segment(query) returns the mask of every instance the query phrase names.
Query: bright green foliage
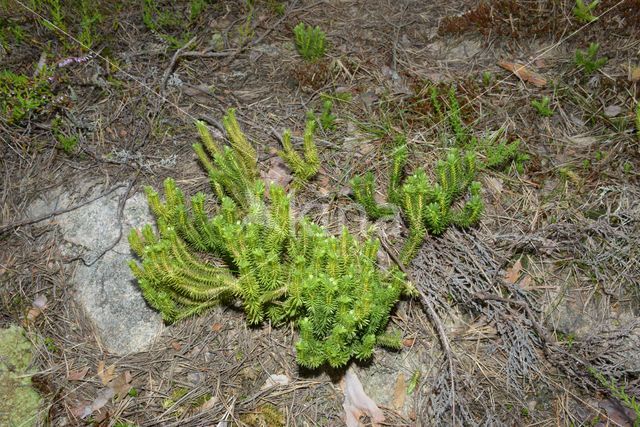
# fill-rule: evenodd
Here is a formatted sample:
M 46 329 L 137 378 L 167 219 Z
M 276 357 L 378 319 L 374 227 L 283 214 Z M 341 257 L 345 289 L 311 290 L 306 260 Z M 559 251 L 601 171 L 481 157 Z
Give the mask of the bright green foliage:
M 332 101 L 327 99 L 323 103 L 323 107 L 320 115 L 318 120 L 323 130 L 327 131 L 335 129 L 335 123 L 336 117 L 332 113 L 332 107 L 333 105 Z
M 607 388 L 613 397 L 617 399 L 626 407 L 633 411 L 636 415 L 634 423 L 634 427 L 640 427 L 640 401 L 636 400 L 636 397 L 632 395 L 630 396 L 627 392 L 624 387 L 617 385 L 614 379 L 607 379 L 602 373 L 598 372 L 595 368 L 589 367 L 588 370 L 591 375 L 603 386 Z
M 356 176 L 351 180 L 351 184 L 355 200 L 362 206 L 370 219 L 374 220 L 391 215 L 395 212 L 390 206 L 380 206 L 375 199 L 375 182 L 373 172 L 369 171 L 363 176 Z
M 490 144 L 485 147 L 485 151 L 486 159 L 484 164 L 487 168 L 496 170 L 503 169 L 512 164 L 514 164 L 518 173 L 522 173 L 524 168 L 524 163 L 530 158 L 525 154 L 518 150 L 521 142 L 520 140 L 515 140 L 510 143 L 505 140 L 501 140 L 496 144 Z
M 607 57 L 597 58 L 599 47 L 600 47 L 598 43 L 591 43 L 586 51 L 578 49 L 575 55 L 575 61 L 576 65 L 584 70 L 587 74 L 591 74 L 596 71 L 602 67 L 607 63 L 608 59 Z
M 326 48 L 326 34 L 318 26 L 314 27 L 308 26 L 301 22 L 293 28 L 296 47 L 300 55 L 307 61 L 314 61 L 324 56 Z
M 548 96 L 544 96 L 539 100 L 535 100 L 535 99 L 531 101 L 532 106 L 534 107 L 540 116 L 547 117 L 551 117 L 553 114 L 553 110 L 549 107 L 550 103 L 550 99 Z
M 52 97 L 50 86 L 46 78 L 46 69 L 41 73 L 41 77 L 32 79 L 24 75 L 19 75 L 7 70 L 4 70 L 0 72 L 0 118 L 7 120 L 10 124 L 14 123 L 18 123 L 32 114 L 41 111 L 50 101 Z
M 224 120 L 232 145 L 224 150 L 215 144 L 202 123 L 197 124 L 204 143 L 195 145 L 202 163 L 209 173 L 214 191 L 219 195 L 220 205 L 213 218 L 206 214 L 204 194 L 196 194 L 189 204 L 172 179 L 165 180 L 164 202 L 153 189 L 146 189 L 150 207 L 157 219 L 158 234 L 148 224 L 140 231 L 132 231 L 129 237 L 130 246 L 143 262 L 130 261 L 130 265 L 148 303 L 159 311 L 168 323 L 199 313 L 219 303 L 241 303 L 250 325 L 267 320 L 279 325 L 291 321 L 299 328 L 300 338 L 296 345 L 298 364 L 313 369 L 327 363 L 334 367 L 342 367 L 352 359 L 369 360 L 376 344 L 394 346 L 399 340 L 384 334 L 391 310 L 402 294 L 413 290 L 398 269 L 381 271 L 376 263 L 379 242 L 372 238 L 362 244 L 345 230 L 339 238 L 331 236 L 323 229 L 305 218 L 298 220 L 291 213 L 291 199 L 280 186 L 272 186 L 266 200 L 263 182 L 256 178 L 252 180 L 241 174 L 254 174 L 255 170 L 248 171 L 255 158 L 246 152 L 245 141 L 231 112 Z M 237 194 L 249 194 L 235 200 Z
M 401 139 L 401 144 L 394 152 L 389 188 L 389 200 L 401 208 L 402 213 L 409 230 L 409 235 L 401 254 L 402 263 L 409 263 L 415 256 L 428 232 L 438 236 L 451 225 L 467 228 L 478 222 L 484 208 L 480 193 L 480 184 L 473 181 L 477 173 L 476 156 L 475 152 L 464 153 L 455 148 L 450 150 L 444 160 L 440 160 L 436 165 L 436 183 L 431 183 L 424 169 L 419 169 L 401 182 L 402 172 L 407 159 L 407 148 Z M 373 198 L 374 180 L 372 172 L 369 172 L 362 177 L 356 177 L 351 181 L 356 201 L 362 205 L 370 218 L 374 220 L 384 215 L 393 213 L 393 209 L 388 206 L 380 207 Z M 467 199 L 460 209 L 454 209 L 453 205 L 468 193 Z
M 401 193 L 400 189 L 401 185 L 401 180 L 403 176 L 403 170 L 406 164 L 408 157 L 408 151 L 406 143 L 406 138 L 403 136 L 399 136 L 396 140 L 397 147 L 394 151 L 392 157 L 393 161 L 390 176 L 388 191 L 388 198 L 389 202 L 394 204 L 399 205 L 401 201 Z
M 84 49 L 91 49 L 95 43 L 96 33 L 95 27 L 102 19 L 102 17 L 98 11 L 97 7 L 99 3 L 91 0 L 81 0 L 80 6 L 81 10 L 80 33 L 78 37 Z
M 448 115 L 451 128 L 455 136 L 455 141 L 457 146 L 462 147 L 466 144 L 469 139 L 469 134 L 468 130 L 462 121 L 461 109 L 455 93 L 455 88 L 451 86 L 449 93 L 449 113 Z
M 63 151 L 68 154 L 72 154 L 78 144 L 78 140 L 77 136 L 73 135 L 67 135 L 63 132 L 62 127 L 62 119 L 57 115 L 52 121 L 52 131 L 56 140 L 60 146 Z
M 482 81 L 484 86 L 487 87 L 490 85 L 493 79 L 493 76 L 491 72 L 489 71 L 484 71 L 482 74 Z
M 316 122 L 313 116 L 307 120 L 303 140 L 303 154 L 301 155 L 295 151 L 291 142 L 291 135 L 288 129 L 285 131 L 282 138 L 283 150 L 278 153 L 281 158 L 286 162 L 293 172 L 298 184 L 300 184 L 307 181 L 317 174 L 319 166 L 319 159 L 317 149 L 313 137 L 316 127 Z
M 464 154 L 456 149 L 451 149 L 448 153 L 446 159 L 438 161 L 436 168 L 436 184 L 430 183 L 424 170 L 420 169 L 406 179 L 402 187 L 402 209 L 409 228 L 409 237 L 402 251 L 401 258 L 404 263 L 410 262 L 418 251 L 427 232 L 437 235 L 441 234 L 451 224 L 465 228 L 469 227 L 478 221 L 483 211 L 483 205 L 480 193 L 480 183 L 472 181 L 476 174 L 476 158 L 475 153 L 471 152 Z M 460 210 L 453 209 L 453 204 L 467 192 L 470 195 Z
M 594 10 L 600 2 L 600 0 L 594 0 L 588 5 L 584 3 L 584 0 L 576 0 L 576 4 L 573 10 L 573 13 L 576 18 L 579 21 L 583 23 L 587 23 L 595 21 L 598 18 L 592 14 Z
M 258 183 L 257 154 L 240 129 L 235 116 L 235 110 L 231 109 L 223 119 L 223 124 L 227 132 L 230 142 L 230 146 L 223 147 L 218 142 L 214 141 L 203 122 L 196 123 L 203 144 L 197 143 L 193 147 L 201 162 L 208 174 L 213 188 L 219 200 L 223 200 L 224 196 L 228 196 L 241 207 L 246 208 L 251 200 L 257 193 Z
M 42 20 L 41 23 L 52 31 L 57 33 L 58 29 L 66 32 L 66 27 L 64 13 L 62 7 L 62 2 L 59 0 L 42 0 L 39 4 L 46 9 L 49 15 L 49 21 Z

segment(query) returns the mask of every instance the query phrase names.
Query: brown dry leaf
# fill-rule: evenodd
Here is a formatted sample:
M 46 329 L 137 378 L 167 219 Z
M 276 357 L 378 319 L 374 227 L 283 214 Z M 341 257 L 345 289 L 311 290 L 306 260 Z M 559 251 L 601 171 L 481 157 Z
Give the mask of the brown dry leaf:
M 217 396 L 212 396 L 212 397 L 196 408 L 196 412 L 201 412 L 209 410 L 215 406 L 215 405 L 218 401 L 219 400 Z
M 211 325 L 211 329 L 212 331 L 217 333 L 218 332 L 221 330 L 222 330 L 223 325 L 220 323 L 218 322 L 216 322 Z
M 265 182 L 267 184 L 276 184 L 282 187 L 286 187 L 293 179 L 291 174 L 288 168 L 283 160 L 278 156 L 274 156 L 269 159 L 268 164 L 268 168 L 266 173 L 261 173 L 261 177 Z
M 131 379 L 132 379 L 130 371 L 125 371 L 116 377 L 108 383 L 108 387 L 112 389 L 115 395 L 119 396 L 121 398 L 127 394 L 131 388 Z
M 323 196 L 328 196 L 330 193 L 330 179 L 328 175 L 322 171 L 321 172 L 317 178 L 316 181 L 318 189 L 318 192 Z
M 408 347 L 410 347 L 409 348 L 414 346 L 416 339 L 414 338 L 405 338 L 403 341 L 403 346 Z
M 89 366 L 85 366 L 85 367 L 79 370 L 69 371 L 67 375 L 67 380 L 72 381 L 79 381 L 83 379 L 84 379 L 89 370 Z
M 170 344 L 172 348 L 176 351 L 180 351 L 182 349 L 182 345 L 177 341 L 172 341 Z
M 345 398 L 343 403 L 343 407 L 345 411 L 345 420 L 347 427 L 358 427 L 360 417 L 364 415 L 368 415 L 371 421 L 374 426 L 385 421 L 384 415 L 373 400 L 364 392 L 362 384 L 352 369 L 348 369 L 345 374 L 341 384 Z
M 528 82 L 538 87 L 544 87 L 547 83 L 546 79 L 539 74 L 529 69 L 525 65 L 517 63 L 502 60 L 498 62 L 499 66 L 513 73 L 524 82 Z
M 115 365 L 111 365 L 105 368 L 105 361 L 98 361 L 97 374 L 101 381 L 103 385 L 107 385 L 114 378 L 115 374 Z
M 640 66 L 636 66 L 631 68 L 630 77 L 630 79 L 633 83 L 634 82 L 640 81 Z
M 32 303 L 32 308 L 28 311 L 27 318 L 27 322 L 33 322 L 47 307 L 47 298 L 43 295 L 38 295 Z
M 42 312 L 42 310 L 36 307 L 31 307 L 27 314 L 27 322 L 33 322 Z
M 505 280 L 512 284 L 515 284 L 520 276 L 520 274 L 522 270 L 522 265 L 520 260 L 517 260 L 511 268 L 507 270 L 505 277 Z
M 532 277 L 526 274 L 525 275 L 520 282 L 520 287 L 524 290 L 531 290 L 532 284 Z
M 606 411 L 608 419 L 616 426 L 632 427 L 636 418 L 636 414 L 630 409 L 624 407 L 617 401 L 611 399 L 607 399 L 599 402 L 598 406 Z
M 406 397 L 406 393 L 407 389 L 405 377 L 403 373 L 400 373 L 395 383 L 392 403 L 392 407 L 396 410 L 399 411 L 403 409 Z

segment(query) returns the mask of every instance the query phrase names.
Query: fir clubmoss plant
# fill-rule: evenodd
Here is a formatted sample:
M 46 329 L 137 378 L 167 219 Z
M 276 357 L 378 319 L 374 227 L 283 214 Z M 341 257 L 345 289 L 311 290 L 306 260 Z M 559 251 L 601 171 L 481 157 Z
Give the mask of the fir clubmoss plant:
M 332 109 L 333 105 L 332 101 L 327 99 L 323 102 L 323 106 L 318 120 L 323 130 L 328 131 L 335 129 L 335 123 L 336 117 L 332 113 Z
M 324 56 L 326 48 L 326 34 L 318 26 L 314 27 L 308 26 L 304 23 L 301 22 L 293 29 L 296 47 L 302 58 L 308 61 L 315 61 Z
M 591 13 L 593 12 L 600 2 L 600 0 L 593 0 L 590 4 L 586 4 L 583 0 L 576 0 L 575 6 L 573 10 L 573 13 L 577 20 L 583 23 L 589 23 L 594 21 L 598 18 Z
M 551 117 L 553 114 L 553 110 L 549 107 L 550 103 L 550 99 L 548 96 L 544 96 L 539 100 L 534 99 L 530 102 L 540 116 L 545 117 Z
M 316 120 L 312 113 L 307 120 L 303 140 L 303 156 L 295 151 L 291 142 L 291 135 L 289 130 L 285 131 L 282 138 L 283 150 L 278 153 L 280 157 L 284 160 L 294 173 L 297 184 L 300 184 L 309 180 L 317 174 L 319 166 L 319 159 L 317 149 L 314 140 L 314 134 L 316 127 Z
M 589 75 L 593 73 L 602 67 L 607 63 L 608 59 L 607 57 L 598 58 L 599 44 L 597 43 L 590 43 L 589 48 L 585 51 L 578 49 L 575 54 L 575 62 L 578 67 L 583 69 L 585 73 Z
M 427 232 L 438 236 L 452 224 L 464 228 L 472 226 L 479 220 L 484 208 L 480 193 L 480 183 L 473 181 L 476 174 L 476 156 L 474 152 L 463 153 L 456 149 L 451 149 L 448 153 L 446 159 L 438 161 L 436 168 L 437 183 L 430 183 L 424 170 L 420 169 L 406 179 L 402 187 L 402 210 L 409 228 L 409 237 L 402 251 L 401 258 L 404 263 L 409 263 L 415 256 Z M 454 209 L 452 205 L 466 193 L 470 194 L 461 209 Z
M 224 148 L 213 140 L 202 123 L 197 124 L 204 144 L 195 144 L 198 156 L 209 174 L 212 186 L 221 204 L 213 218 L 206 214 L 204 193 L 197 193 L 189 204 L 172 179 L 165 180 L 164 202 L 151 188 L 146 189 L 150 206 L 157 219 L 158 233 L 149 225 L 129 235 L 130 246 L 143 262 L 130 261 L 130 265 L 148 304 L 160 311 L 166 322 L 173 322 L 201 312 L 220 303 L 241 303 L 250 325 L 268 320 L 278 325 L 293 321 L 300 333 L 296 346 L 298 363 L 311 369 L 327 364 L 342 368 L 353 358 L 365 360 L 370 358 L 376 345 L 397 347 L 399 338 L 384 333 L 392 309 L 402 294 L 413 290 L 397 268 L 384 271 L 375 264 L 379 242 L 372 238 L 362 244 L 345 230 L 340 237 L 329 236 L 324 229 L 304 218 L 296 220 L 291 212 L 291 199 L 280 186 L 272 186 L 267 197 L 255 163 L 255 154 L 238 128 L 232 111 L 223 120 L 232 146 Z M 217 258 L 216 264 L 207 260 Z
M 409 230 L 409 235 L 401 254 L 401 261 L 406 264 L 413 259 L 428 233 L 439 235 L 451 225 L 455 225 L 464 228 L 470 227 L 479 220 L 484 208 L 480 193 L 480 184 L 473 181 L 477 171 L 475 152 L 464 153 L 456 149 L 451 149 L 444 160 L 437 161 L 436 170 L 437 183 L 431 183 L 424 169 L 419 169 L 401 182 L 402 173 L 407 157 L 407 147 L 401 144 L 394 152 L 389 188 L 389 200 L 399 206 Z M 362 205 L 370 218 L 374 220 L 385 214 L 393 214 L 393 208 L 379 205 L 373 198 L 374 175 L 370 172 L 361 177 L 356 177 L 351 181 L 356 201 Z M 454 209 L 453 205 L 467 193 L 467 200 L 460 209 Z
M 461 108 L 457 99 L 454 86 L 449 89 L 449 113 L 448 115 L 451 128 L 455 136 L 455 142 L 458 147 L 464 147 L 469 140 L 469 132 L 462 120 Z
M 510 165 L 514 166 L 518 173 L 524 173 L 524 163 L 529 160 L 529 156 L 519 150 L 521 142 L 520 140 L 515 140 L 509 143 L 505 140 L 500 140 L 496 143 L 488 143 L 485 147 L 485 158 L 484 166 L 490 169 L 499 170 L 504 169 Z
M 381 206 L 375 199 L 375 180 L 373 172 L 369 171 L 364 176 L 356 176 L 351 180 L 351 184 L 355 200 L 363 207 L 368 217 L 374 221 L 386 216 L 393 215 L 394 211 L 390 206 Z

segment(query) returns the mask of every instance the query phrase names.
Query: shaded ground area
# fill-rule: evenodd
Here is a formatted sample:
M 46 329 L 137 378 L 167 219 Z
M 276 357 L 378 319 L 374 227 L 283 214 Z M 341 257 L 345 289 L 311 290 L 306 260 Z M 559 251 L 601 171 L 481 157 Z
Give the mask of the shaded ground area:
M 320 175 L 296 192 L 299 210 L 337 234 L 343 225 L 362 235 L 371 223 L 350 196 L 349 181 L 354 176 L 374 169 L 381 198 L 386 191 L 393 141 L 399 133 L 407 136 L 410 169 L 432 165 L 453 142 L 453 128 L 435 105 L 450 107 L 449 88 L 454 86 L 464 125 L 479 139 L 498 132 L 509 141 L 520 139 L 523 163 L 481 172 L 486 211 L 479 226 L 467 232 L 451 228 L 440 237 L 428 237 L 409 270 L 415 285 L 433 305 L 440 321 L 429 315 L 420 298 L 401 301 L 391 324 L 402 331 L 404 347 L 399 353 L 378 349 L 371 364 L 354 367 L 368 394 L 381 406 L 389 425 L 632 425 L 637 416 L 624 400 L 640 394 L 640 245 L 639 136 L 635 116 L 640 90 L 640 1 L 602 1 L 593 14 L 603 16 L 588 25 L 574 18 L 574 2 L 512 1 L 483 2 L 363 1 L 266 1 L 144 2 L 157 8 L 145 10 L 139 2 L 118 1 L 96 7 L 101 16 L 85 35 L 82 7 L 64 9 L 65 32 L 93 48 L 89 50 L 43 22 L 54 19 L 52 4 L 9 2 L 1 3 L 0 61 L 3 69 L 29 77 L 34 92 L 38 73 L 47 77 L 47 87 L 36 89 L 43 102 L 19 119 L 2 114 L 0 123 L 2 177 L 0 223 L 0 325 L 24 324 L 36 348 L 32 381 L 42 397 L 41 422 L 59 425 L 341 425 L 343 414 L 339 372 L 301 370 L 294 361 L 295 332 L 266 325 L 248 328 L 240 311 L 220 308 L 169 327 L 144 351 L 120 354 L 107 344 L 93 320 L 99 307 L 83 304 L 82 271 L 86 263 L 66 247 L 87 236 L 68 237 L 75 228 L 59 215 L 36 222 L 29 220 L 91 199 L 99 191 L 123 185 L 118 196 L 98 200 L 111 205 L 104 245 L 94 248 L 101 259 L 123 220 L 119 200 L 137 200 L 144 184 L 158 188 L 165 177 L 174 177 L 187 194 L 210 190 L 190 145 L 198 139 L 193 120 L 202 119 L 223 140 L 221 116 L 233 106 L 244 130 L 258 149 L 261 169 L 267 174 L 277 167 L 273 154 L 285 127 L 301 137 L 307 110 L 319 110 L 324 99 L 333 99 L 336 129 L 322 130 L 317 139 L 323 165 Z M 329 42 L 327 56 L 314 64 L 303 61 L 294 48 L 292 29 L 300 20 L 323 28 Z M 400 215 L 373 224 L 391 253 L 396 253 L 407 235 Z M 598 56 L 609 60 L 591 75 L 575 64 L 575 51 L 588 49 L 589 43 L 599 43 Z M 504 69 L 498 61 L 523 64 L 545 84 Z M 551 117 L 540 116 L 530 101 L 550 97 Z M 41 202 L 53 194 L 80 196 L 59 206 Z M 123 260 L 131 257 L 121 243 L 112 254 Z M 34 313 L 34 300 L 46 295 L 46 307 Z M 262 387 L 276 374 L 283 384 Z

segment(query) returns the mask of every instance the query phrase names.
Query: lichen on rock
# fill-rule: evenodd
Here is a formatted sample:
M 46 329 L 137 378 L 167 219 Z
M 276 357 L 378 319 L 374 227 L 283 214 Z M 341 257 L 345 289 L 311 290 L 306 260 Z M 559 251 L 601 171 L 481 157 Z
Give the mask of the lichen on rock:
M 31 377 L 29 370 L 33 356 L 33 346 L 25 334 L 25 330 L 17 326 L 12 326 L 0 330 L 0 426 L 31 426 L 36 425 L 38 418 L 38 411 L 42 399 L 36 390 L 31 385 Z

